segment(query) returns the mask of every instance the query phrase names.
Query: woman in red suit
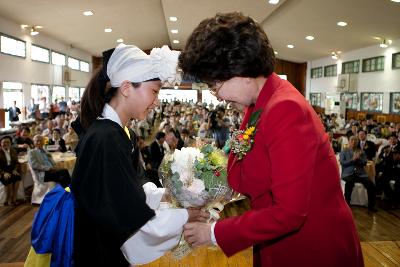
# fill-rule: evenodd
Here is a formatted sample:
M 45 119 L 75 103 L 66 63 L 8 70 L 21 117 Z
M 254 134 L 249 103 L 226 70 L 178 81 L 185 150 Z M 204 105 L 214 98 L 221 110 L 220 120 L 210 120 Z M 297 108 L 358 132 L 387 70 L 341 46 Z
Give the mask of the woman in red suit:
M 232 146 L 228 166 L 228 178 L 230 186 L 236 191 L 246 195 L 251 200 L 251 210 L 240 216 L 224 219 L 212 224 L 198 223 L 190 223 L 185 226 L 185 239 L 194 246 L 218 244 L 228 257 L 253 245 L 254 266 L 275 266 L 279 267 L 294 266 L 355 267 L 364 266 L 361 248 L 351 211 L 344 199 L 341 188 L 337 162 L 328 138 L 319 119 L 302 94 L 288 82 L 279 78 L 273 71 L 275 60 L 274 51 L 260 25 L 250 18 L 239 13 L 218 14 L 200 23 L 189 38 L 179 63 L 184 73 L 207 83 L 218 98 L 246 106 L 247 110 L 241 129 L 245 130 L 255 125 L 255 131 L 247 137 L 254 141 L 253 146 L 246 154 L 239 152 L 235 154 Z

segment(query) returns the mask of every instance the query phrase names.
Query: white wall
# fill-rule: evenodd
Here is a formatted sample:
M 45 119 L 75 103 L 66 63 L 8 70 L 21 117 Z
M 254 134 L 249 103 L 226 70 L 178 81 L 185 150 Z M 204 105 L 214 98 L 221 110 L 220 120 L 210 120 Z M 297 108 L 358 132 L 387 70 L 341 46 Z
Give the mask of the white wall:
M 32 43 L 70 56 L 90 63 L 90 72 L 87 73 L 79 71 L 71 70 L 71 80 L 72 78 L 71 86 L 84 87 L 86 86 L 91 77 L 92 65 L 92 55 L 79 49 L 73 48 L 67 44 L 41 33 L 35 36 L 31 36 L 27 30 L 22 30 L 18 24 L 4 18 L 0 16 L 0 32 L 13 37 L 26 41 L 26 58 L 21 58 L 0 53 L 0 82 L 4 81 L 19 82 L 23 83 L 24 101 L 25 105 L 29 103 L 31 92 L 31 83 L 51 85 L 62 85 L 62 67 L 46 63 L 32 61 L 30 57 L 31 45 Z M 2 93 L 0 93 L 0 108 L 3 104 Z M 68 87 L 65 95 L 68 95 Z
M 326 77 L 311 79 L 310 76 L 311 69 L 322 66 L 337 64 L 337 74 L 341 73 L 342 62 L 345 62 L 360 59 L 360 71 L 358 75 L 358 85 L 357 87 L 358 93 L 363 92 L 380 92 L 384 93 L 383 104 L 383 113 L 389 113 L 390 97 L 390 92 L 400 92 L 400 69 L 392 69 L 392 54 L 395 53 L 400 52 L 400 39 L 394 41 L 388 48 L 380 48 L 378 44 L 373 46 L 368 47 L 340 54 L 340 60 L 334 60 L 330 57 L 323 58 L 308 62 L 307 67 L 306 92 L 306 96 L 308 100 L 310 93 L 320 93 L 335 92 L 337 84 L 337 77 Z M 363 73 L 362 70 L 362 59 L 374 57 L 385 55 L 385 64 L 384 71 Z

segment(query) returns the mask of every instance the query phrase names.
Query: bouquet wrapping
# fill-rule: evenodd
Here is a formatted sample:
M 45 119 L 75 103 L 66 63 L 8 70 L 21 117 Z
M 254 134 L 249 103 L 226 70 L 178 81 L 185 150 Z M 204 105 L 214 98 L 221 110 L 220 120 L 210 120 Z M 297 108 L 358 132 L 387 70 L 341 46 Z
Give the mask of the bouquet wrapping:
M 197 148 L 189 147 L 176 150 L 172 153 L 165 156 L 160 166 L 159 171 L 164 187 L 167 188 L 172 198 L 173 205 L 177 207 L 190 208 L 202 208 L 210 212 L 210 220 L 215 220 L 219 219 L 219 212 L 223 210 L 223 205 L 231 200 L 233 192 L 227 182 L 227 158 L 223 151 L 207 144 Z M 189 253 L 191 250 L 182 238 L 180 243 L 173 253 L 176 258 L 181 258 Z

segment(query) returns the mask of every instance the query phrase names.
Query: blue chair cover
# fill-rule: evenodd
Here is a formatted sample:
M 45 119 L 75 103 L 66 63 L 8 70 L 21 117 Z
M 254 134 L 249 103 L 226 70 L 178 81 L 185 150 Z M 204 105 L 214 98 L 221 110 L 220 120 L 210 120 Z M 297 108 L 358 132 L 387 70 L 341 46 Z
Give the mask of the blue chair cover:
M 69 188 L 64 189 L 61 185 L 57 185 L 53 190 L 47 193 L 34 219 L 31 235 L 32 246 L 38 254 L 51 253 L 51 267 L 73 267 L 73 246 L 74 224 L 74 202 L 73 195 L 69 192 Z

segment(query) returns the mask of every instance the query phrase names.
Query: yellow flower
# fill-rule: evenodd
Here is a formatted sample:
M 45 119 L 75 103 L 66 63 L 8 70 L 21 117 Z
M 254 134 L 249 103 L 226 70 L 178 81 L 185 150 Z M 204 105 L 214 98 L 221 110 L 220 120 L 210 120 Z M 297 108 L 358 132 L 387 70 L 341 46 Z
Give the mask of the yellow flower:
M 249 137 L 249 135 L 245 134 L 243 136 L 244 141 L 245 139 L 246 141 Z
M 255 128 L 253 125 L 251 128 L 250 126 L 247 130 L 246 128 L 245 134 L 248 135 L 252 135 L 255 129 Z
M 214 151 L 210 153 L 209 157 L 209 161 L 210 161 L 212 165 L 217 166 L 225 165 L 226 163 L 226 159 L 224 155 L 218 151 Z

